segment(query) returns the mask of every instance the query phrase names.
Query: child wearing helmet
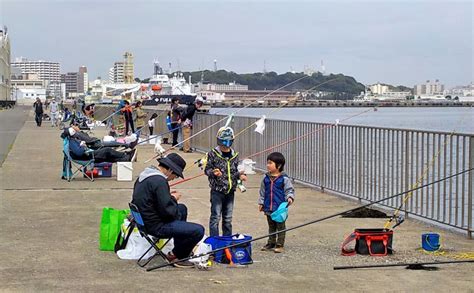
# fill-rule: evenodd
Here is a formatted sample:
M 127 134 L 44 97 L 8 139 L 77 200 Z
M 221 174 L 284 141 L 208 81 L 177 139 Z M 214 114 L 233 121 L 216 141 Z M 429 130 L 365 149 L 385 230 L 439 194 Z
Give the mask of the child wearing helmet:
M 235 190 L 239 179 L 243 181 L 247 180 L 246 176 L 238 171 L 238 164 L 239 160 L 238 153 L 231 148 L 234 140 L 234 133 L 232 128 L 228 127 L 221 127 L 217 134 L 217 147 L 208 152 L 207 157 L 207 163 L 205 169 L 205 173 L 208 177 L 210 188 L 211 213 L 209 222 L 210 230 L 210 236 L 219 236 L 219 224 L 221 216 L 222 218 L 222 235 L 227 236 L 232 235 L 232 216 Z

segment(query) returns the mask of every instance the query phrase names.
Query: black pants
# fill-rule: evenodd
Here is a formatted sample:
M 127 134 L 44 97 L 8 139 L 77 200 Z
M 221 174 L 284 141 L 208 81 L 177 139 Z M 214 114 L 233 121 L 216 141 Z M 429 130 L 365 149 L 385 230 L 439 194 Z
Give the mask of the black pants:
M 279 223 L 272 220 L 270 215 L 267 215 L 267 220 L 269 228 L 269 234 L 272 233 L 286 229 L 286 227 L 285 222 Z M 270 236 L 268 240 L 268 244 L 271 245 L 284 246 L 285 240 L 285 236 L 286 232 L 282 232 L 275 235 Z
M 179 123 L 171 123 L 173 137 L 172 146 L 174 146 L 178 144 L 179 127 Z
M 187 218 L 187 210 L 186 206 L 178 203 L 179 219 L 164 224 L 158 228 L 151 227 L 150 232 L 154 235 L 160 238 L 173 238 L 174 242 L 173 254 L 180 260 L 189 256 L 196 245 L 203 238 L 205 230 L 203 226 L 195 223 L 186 222 Z
M 125 134 L 126 135 L 128 135 L 129 130 L 130 128 L 131 129 L 132 133 L 135 133 L 134 122 L 133 123 L 132 113 L 127 111 L 125 113 L 124 111 L 125 125 L 125 129 L 126 127 Z M 129 129 L 129 125 L 130 127 Z
M 35 113 L 35 119 L 37 126 L 41 126 L 42 123 L 42 119 L 43 113 Z
M 96 164 L 97 163 L 105 162 L 109 162 L 114 163 L 112 162 L 130 161 L 130 155 L 124 152 L 120 152 L 115 150 L 115 149 L 109 147 L 105 147 L 94 151 L 94 156 Z
M 154 127 L 149 127 L 149 134 L 150 136 L 154 134 L 153 133 Z

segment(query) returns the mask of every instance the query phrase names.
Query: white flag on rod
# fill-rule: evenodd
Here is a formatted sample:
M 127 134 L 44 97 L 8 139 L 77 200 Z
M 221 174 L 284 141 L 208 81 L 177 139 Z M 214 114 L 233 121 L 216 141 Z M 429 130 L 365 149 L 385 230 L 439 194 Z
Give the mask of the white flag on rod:
M 261 115 L 263 116 L 257 121 L 255 123 L 256 126 L 255 131 L 256 132 L 262 135 L 263 135 L 263 131 L 265 130 L 265 121 L 266 117 L 265 115 Z
M 226 122 L 225 127 L 230 127 L 230 125 L 232 122 L 234 115 L 234 113 L 231 113 L 228 118 Z

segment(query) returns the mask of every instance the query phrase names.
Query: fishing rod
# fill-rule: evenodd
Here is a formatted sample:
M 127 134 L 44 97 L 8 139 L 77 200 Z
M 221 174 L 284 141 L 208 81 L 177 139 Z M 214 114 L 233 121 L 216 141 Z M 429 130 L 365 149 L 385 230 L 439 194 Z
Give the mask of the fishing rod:
M 308 89 L 303 92 L 303 94 L 306 93 L 310 92 L 310 91 L 323 85 L 338 79 L 342 77 L 337 77 L 319 84 Z M 281 105 L 275 109 L 272 110 L 268 112 L 265 116 L 268 117 L 276 112 L 280 110 L 285 106 L 289 104 L 288 102 L 286 103 L 281 103 Z M 255 125 L 256 125 L 258 120 L 257 120 L 237 133 L 234 138 L 235 138 L 242 134 L 249 129 Z M 289 101 L 292 102 L 297 100 L 297 97 L 296 97 L 292 99 Z
M 258 101 L 266 98 L 272 94 L 297 82 L 298 82 L 303 79 L 308 77 L 308 75 L 305 75 L 283 86 L 272 91 L 264 96 L 260 99 L 256 99 L 245 106 L 241 108 L 227 116 L 223 118 L 203 129 L 197 133 L 191 136 L 168 149 L 163 153 L 159 155 L 156 155 L 144 162 L 146 163 L 152 160 L 158 158 L 156 157 L 161 156 L 170 151 L 174 149 L 178 146 L 207 130 L 211 128 L 221 122 L 229 118 L 235 114 L 249 107 L 254 103 Z
M 434 154 L 430 161 L 422 172 L 422 173 L 415 183 L 410 187 L 416 187 L 421 184 L 431 168 L 435 165 L 435 160 L 440 156 L 441 152 L 448 144 L 451 140 L 450 138 L 456 133 L 456 129 L 453 129 L 451 133 L 447 136 L 443 144 L 439 149 L 436 154 Z M 386 221 L 384 225 L 384 229 L 388 229 L 391 223 L 395 220 L 396 222 L 392 229 L 398 226 L 403 222 L 403 218 L 399 215 L 402 208 L 406 203 L 413 195 L 413 193 L 407 193 L 403 198 L 398 208 L 394 212 L 392 216 Z M 460 124 L 466 119 L 467 115 L 461 119 Z
M 237 133 L 234 138 L 238 137 L 240 135 L 247 130 L 254 126 L 257 122 L 254 122 Z M 305 90 L 305 92 L 308 92 L 324 84 L 328 83 L 337 79 L 341 77 L 337 77 L 333 79 L 332 79 L 312 87 L 312 88 Z M 275 112 L 281 109 L 286 105 L 289 103 L 282 103 L 279 107 L 270 111 L 269 112 L 267 115 L 270 115 Z M 189 170 L 190 169 L 197 164 L 203 160 L 201 159 L 194 161 L 192 165 L 186 168 L 185 171 Z M 195 176 L 195 178 L 199 177 L 200 176 Z M 179 182 L 174 185 L 181 183 Z M 296 100 L 296 99 L 297 98 L 293 99 Z
M 278 144 L 271 146 L 270 147 L 258 152 L 251 155 L 246 156 L 245 158 L 249 158 L 254 157 L 273 149 L 290 143 L 299 139 L 304 138 L 313 134 L 321 131 L 331 127 L 335 127 L 340 123 L 338 122 L 337 122 L 333 124 L 329 124 L 325 126 L 315 130 L 299 136 L 293 138 Z M 355 114 L 341 120 L 341 122 L 346 121 L 355 117 L 356 117 L 373 110 L 372 108 L 371 108 Z M 177 182 L 173 185 L 177 185 L 185 182 L 186 181 L 181 180 Z M 199 175 L 192 178 L 197 178 L 201 176 L 205 176 L 205 174 L 203 173 Z M 201 160 L 197 160 L 195 164 L 199 162 Z
M 383 264 L 374 264 L 354 266 L 334 266 L 333 269 L 334 270 L 359 269 L 370 268 L 375 268 L 396 267 L 404 266 L 408 269 L 412 269 L 416 270 L 425 269 L 424 265 L 442 265 L 447 264 L 470 263 L 474 263 L 474 260 L 459 260 L 457 261 L 446 261 L 430 262 L 408 263 Z
M 437 180 L 409 190 L 390 196 L 384 198 L 379 200 L 367 203 L 367 204 L 340 212 L 311 221 L 282 230 L 274 232 L 248 240 L 232 244 L 227 246 L 212 250 L 208 252 L 195 255 L 191 256 L 178 260 L 173 261 L 147 268 L 147 271 L 150 271 L 168 266 L 171 266 L 175 264 L 183 261 L 187 261 L 191 259 L 199 258 L 205 256 L 221 251 L 239 246 L 267 238 L 276 235 L 280 233 L 291 231 L 297 229 L 333 218 L 340 216 L 347 213 L 353 212 L 366 207 L 383 202 L 390 199 L 398 197 L 407 193 L 427 187 L 444 181 L 474 170 L 474 168 L 470 168 L 443 178 Z

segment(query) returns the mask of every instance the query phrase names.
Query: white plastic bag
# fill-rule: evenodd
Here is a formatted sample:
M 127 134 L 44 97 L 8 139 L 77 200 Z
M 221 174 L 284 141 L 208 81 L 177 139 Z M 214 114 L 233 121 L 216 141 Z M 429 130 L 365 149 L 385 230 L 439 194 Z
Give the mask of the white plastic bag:
M 212 246 L 208 244 L 204 243 L 204 240 L 208 238 L 208 236 L 205 236 L 205 234 L 201 241 L 197 244 L 193 250 L 193 254 L 196 255 L 207 253 L 211 251 L 212 251 Z M 188 260 L 196 264 L 204 264 L 208 261 L 209 257 L 209 255 L 205 255 L 205 256 L 195 258 Z
M 125 249 L 117 251 L 117 255 L 120 259 L 135 260 L 140 258 L 150 246 L 147 240 L 141 236 L 137 228 L 135 228 L 131 234 L 126 245 Z M 128 229 L 130 223 L 126 218 L 121 230 L 122 235 L 125 239 Z M 143 259 L 147 259 L 151 257 L 155 254 L 156 250 L 152 247 Z

